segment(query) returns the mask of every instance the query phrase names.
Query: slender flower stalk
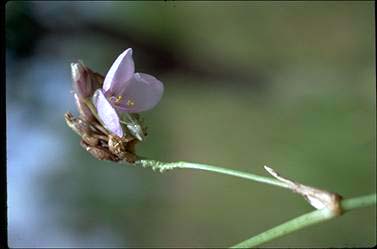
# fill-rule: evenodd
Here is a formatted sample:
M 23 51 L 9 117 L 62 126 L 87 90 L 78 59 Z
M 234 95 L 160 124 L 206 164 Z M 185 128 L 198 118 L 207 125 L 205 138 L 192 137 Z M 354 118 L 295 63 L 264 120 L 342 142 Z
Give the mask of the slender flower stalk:
M 152 160 L 144 158 L 139 157 L 139 159 L 134 163 L 145 167 L 150 167 L 154 170 L 158 170 L 162 173 L 163 172 L 174 169 L 195 169 L 207 171 L 226 175 L 233 176 L 250 180 L 257 182 L 263 183 L 289 189 L 290 188 L 287 184 L 270 177 L 266 177 L 253 174 L 225 168 L 220 167 L 206 164 L 186 162 L 181 161 L 179 162 L 171 162 L 167 163 L 156 160 Z
M 270 168 L 265 166 L 265 169 L 277 179 L 257 175 L 253 174 L 206 164 L 183 162 L 163 162 L 140 157 L 135 163 L 145 167 L 149 167 L 156 171 L 163 172 L 175 169 L 197 169 L 241 178 L 257 182 L 289 189 L 304 196 L 307 201 L 318 210 L 302 215 L 287 222 L 277 226 L 258 235 L 252 237 L 231 247 L 232 248 L 251 248 L 304 228 L 339 216 L 354 209 L 376 205 L 376 194 L 372 194 L 354 198 L 341 200 L 338 194 L 318 189 L 301 184 L 280 176 L 280 175 Z

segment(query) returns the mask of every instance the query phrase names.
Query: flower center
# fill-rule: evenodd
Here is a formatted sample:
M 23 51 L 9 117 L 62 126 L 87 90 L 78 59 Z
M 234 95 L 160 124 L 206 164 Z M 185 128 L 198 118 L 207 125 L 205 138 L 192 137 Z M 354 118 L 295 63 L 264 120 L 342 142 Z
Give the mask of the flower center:
M 118 104 L 123 98 L 124 97 L 120 95 L 118 96 L 111 96 L 109 100 L 113 103 L 116 104 Z M 135 104 L 134 100 L 130 99 L 128 99 L 126 103 L 127 106 L 130 107 L 134 106 Z

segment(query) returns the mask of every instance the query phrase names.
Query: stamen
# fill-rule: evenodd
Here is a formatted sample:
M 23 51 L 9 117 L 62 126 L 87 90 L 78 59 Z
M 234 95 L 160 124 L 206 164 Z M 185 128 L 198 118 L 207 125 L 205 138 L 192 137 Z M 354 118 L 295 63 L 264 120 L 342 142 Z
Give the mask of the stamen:
M 123 96 L 120 95 L 116 97 L 115 102 L 115 103 L 119 103 L 121 100 Z
M 109 100 L 112 102 L 117 103 L 119 103 L 123 97 L 123 96 L 119 95 L 119 96 L 114 97 L 116 96 L 111 96 Z
M 133 100 L 129 99 L 128 98 L 127 105 L 128 106 L 134 106 L 135 104 L 135 102 Z

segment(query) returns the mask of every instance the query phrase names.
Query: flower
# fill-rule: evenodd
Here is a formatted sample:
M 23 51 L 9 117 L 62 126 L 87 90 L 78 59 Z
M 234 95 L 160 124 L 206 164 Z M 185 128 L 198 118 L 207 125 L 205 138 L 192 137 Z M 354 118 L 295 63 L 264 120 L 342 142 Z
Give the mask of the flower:
M 92 100 L 97 110 L 98 115 L 105 127 L 111 132 L 119 137 L 123 137 L 123 131 L 118 113 L 136 113 L 146 111 L 152 109 L 160 100 L 162 96 L 164 88 L 163 83 L 154 77 L 150 75 L 142 73 L 135 73 L 134 62 L 132 56 L 132 49 L 130 47 L 121 54 L 120 54 L 109 70 L 104 80 L 102 88 L 95 91 Z

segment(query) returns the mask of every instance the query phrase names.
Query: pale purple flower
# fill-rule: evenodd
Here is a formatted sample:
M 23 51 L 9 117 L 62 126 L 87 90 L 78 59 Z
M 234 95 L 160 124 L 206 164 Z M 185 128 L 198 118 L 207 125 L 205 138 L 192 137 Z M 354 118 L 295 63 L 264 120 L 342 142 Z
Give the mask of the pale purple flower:
M 163 93 L 164 87 L 161 81 L 150 75 L 142 73 L 135 73 L 134 62 L 132 56 L 132 49 L 128 48 L 116 59 L 105 77 L 102 89 L 96 90 L 93 96 L 93 103 L 97 109 L 98 115 L 106 128 L 117 136 L 122 137 L 123 135 L 123 130 L 120 124 L 120 120 L 118 114 L 123 112 L 132 113 L 136 113 L 146 111 L 152 109 L 160 100 Z

